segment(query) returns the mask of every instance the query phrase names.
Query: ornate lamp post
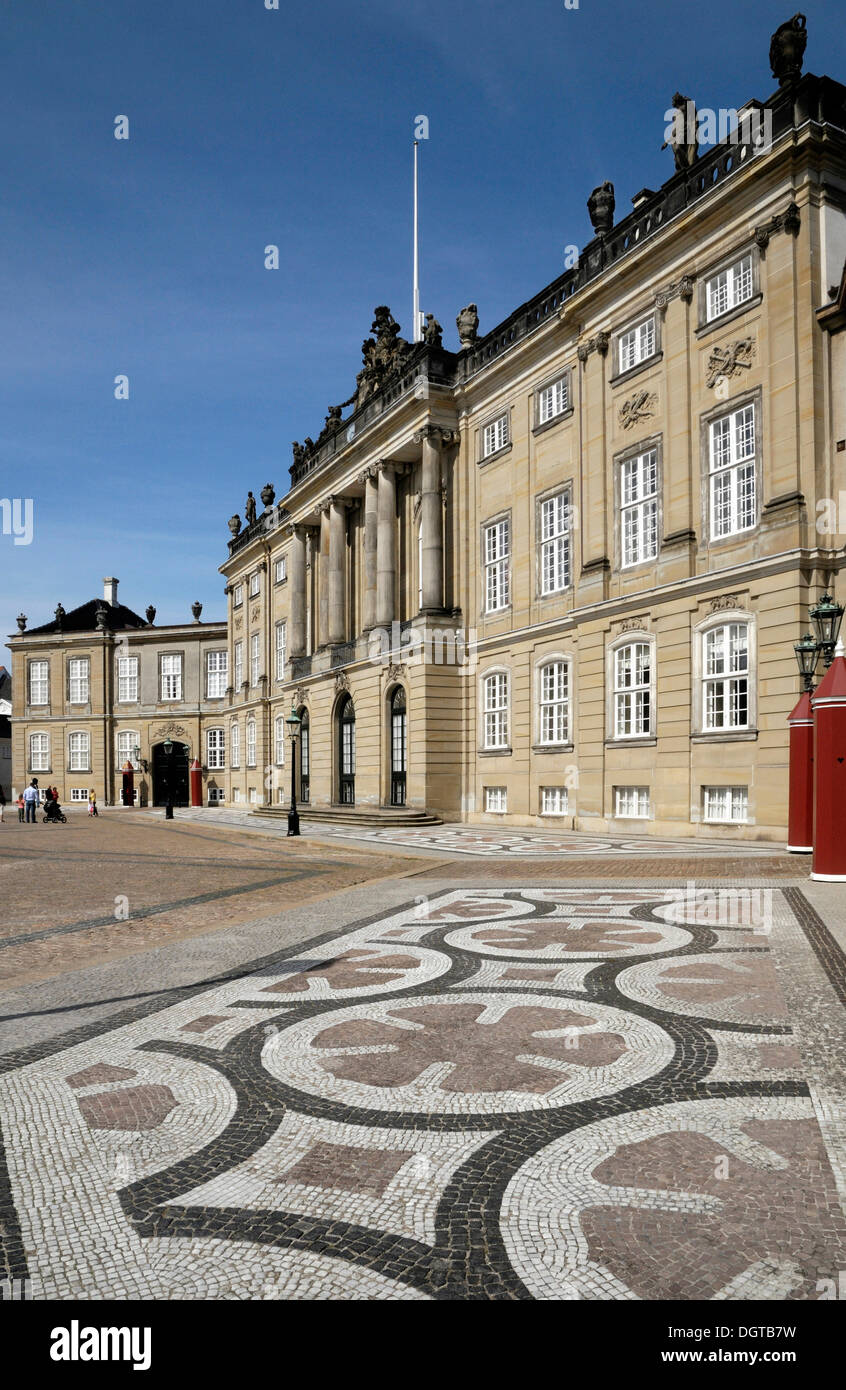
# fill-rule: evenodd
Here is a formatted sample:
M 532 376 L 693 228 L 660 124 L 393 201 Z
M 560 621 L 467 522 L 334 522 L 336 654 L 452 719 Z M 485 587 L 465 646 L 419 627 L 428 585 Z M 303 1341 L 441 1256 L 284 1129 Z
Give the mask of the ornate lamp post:
M 788 719 L 789 731 L 789 794 L 788 853 L 813 853 L 813 714 L 811 700 L 814 676 L 821 652 L 821 646 L 809 632 L 793 646 L 803 684 L 803 692 Z
M 813 623 L 817 636 L 817 643 L 822 652 L 827 670 L 831 666 L 845 607 L 835 601 L 830 594 L 825 593 L 819 603 L 810 609 L 809 615 Z
M 165 809 L 165 819 L 173 819 L 172 786 L 172 762 L 173 742 L 169 737 L 164 740 L 163 747 L 165 753 L 166 759 L 165 786 L 166 790 Z
M 296 804 L 296 754 L 297 744 L 301 730 L 301 719 L 297 714 L 294 705 L 286 721 L 291 741 L 291 797 L 288 818 L 288 836 L 300 836 L 299 819 Z
M 810 692 L 813 688 L 813 682 L 816 669 L 822 649 L 820 644 L 810 633 L 806 634 L 798 643 L 794 644 L 794 649 L 800 674 L 803 680 L 803 688 L 805 692 Z

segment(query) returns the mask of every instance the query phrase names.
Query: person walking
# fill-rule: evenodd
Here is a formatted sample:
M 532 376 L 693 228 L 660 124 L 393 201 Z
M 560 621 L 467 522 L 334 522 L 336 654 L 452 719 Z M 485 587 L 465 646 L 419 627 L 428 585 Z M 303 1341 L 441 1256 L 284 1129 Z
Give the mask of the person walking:
M 16 803 L 18 811 L 18 819 L 20 823 L 24 823 L 24 818 L 25 804 L 23 794 L 19 793 Z
M 36 812 L 40 799 L 37 780 L 33 779 L 29 786 L 25 790 L 23 796 L 25 807 L 25 819 L 27 823 L 36 823 Z
M 98 816 L 98 812 L 96 800 L 96 793 L 94 789 L 91 789 L 89 795 L 89 815 L 97 817 Z
M 0 824 L 4 824 L 4 814 L 6 803 L 7 805 L 5 794 L 1 786 L 0 788 Z

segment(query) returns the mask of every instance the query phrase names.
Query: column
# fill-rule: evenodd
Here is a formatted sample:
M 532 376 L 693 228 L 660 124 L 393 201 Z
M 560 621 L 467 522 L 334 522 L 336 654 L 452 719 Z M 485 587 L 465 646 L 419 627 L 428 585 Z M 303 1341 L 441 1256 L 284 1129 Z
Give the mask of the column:
M 377 621 L 377 538 L 378 516 L 378 477 L 375 469 L 368 469 L 364 477 L 365 494 L 364 499 L 364 576 L 362 614 L 362 628 L 366 632 L 373 628 Z
M 443 609 L 443 510 L 441 494 L 441 431 L 433 426 L 422 434 L 422 487 L 420 525 L 421 531 L 422 566 L 421 584 L 422 590 L 421 608 L 423 612 Z
M 330 537 L 330 524 L 328 503 L 321 508 L 320 523 L 320 534 L 318 560 L 318 649 L 325 647 L 329 640 L 329 585 L 328 581 Z
M 305 629 L 306 607 L 306 537 L 304 529 L 295 525 L 292 529 L 291 568 L 291 590 L 289 620 L 290 625 L 289 640 L 289 650 L 292 658 L 302 657 L 306 651 L 306 633 Z
M 334 497 L 329 500 L 329 551 L 328 574 L 328 640 L 330 644 L 344 643 L 346 636 L 345 611 L 345 558 L 346 542 L 345 503 L 342 499 Z
M 393 465 L 384 461 L 379 467 L 377 509 L 377 593 L 376 616 L 378 625 L 389 627 L 394 620 L 396 561 L 396 477 Z

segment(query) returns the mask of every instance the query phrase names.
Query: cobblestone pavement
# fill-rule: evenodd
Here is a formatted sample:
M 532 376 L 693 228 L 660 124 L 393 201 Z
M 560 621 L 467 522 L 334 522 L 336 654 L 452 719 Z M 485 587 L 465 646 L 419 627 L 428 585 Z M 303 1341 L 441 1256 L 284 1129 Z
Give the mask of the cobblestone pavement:
M 515 856 L 510 882 L 489 883 L 486 861 L 476 869 L 481 883 L 439 889 L 431 875 L 351 891 L 348 902 L 372 904 L 347 926 L 343 899 L 333 898 L 328 929 L 267 952 L 222 977 L 201 979 L 113 1015 L 0 1055 L 0 1115 L 7 1175 L 0 1178 L 0 1274 L 31 1279 L 35 1298 L 554 1299 L 811 1299 L 846 1266 L 843 1097 L 846 960 L 799 886 L 555 884 Z

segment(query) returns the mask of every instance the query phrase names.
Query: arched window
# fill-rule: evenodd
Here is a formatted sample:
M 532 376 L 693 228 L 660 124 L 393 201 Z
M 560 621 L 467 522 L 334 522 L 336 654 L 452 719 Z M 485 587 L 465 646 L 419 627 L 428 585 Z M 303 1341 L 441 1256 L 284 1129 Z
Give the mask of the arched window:
M 509 729 L 509 680 L 507 672 L 499 671 L 485 676 L 482 683 L 483 699 L 483 748 L 490 749 L 508 747 Z
M 222 727 L 207 729 L 207 766 L 209 770 L 222 770 L 225 766 L 225 733 Z
M 299 710 L 301 725 L 299 740 L 300 748 L 300 800 L 307 804 L 310 798 L 310 722 L 308 710 L 304 707 Z
M 230 760 L 232 768 L 240 768 L 241 745 L 240 726 L 237 721 L 232 723 L 230 737 Z
M 256 723 L 255 718 L 251 717 L 247 719 L 246 728 L 246 763 L 247 767 L 256 767 Z
M 650 736 L 652 724 L 651 701 L 651 650 L 649 642 L 632 642 L 617 648 L 614 655 L 614 738 L 622 738 Z
M 749 674 L 749 625 L 745 622 L 727 622 L 707 629 L 703 634 L 702 691 L 702 725 L 704 731 L 717 731 L 725 729 L 747 729 L 750 725 Z
M 121 730 L 117 733 L 116 746 L 117 770 L 121 771 L 128 760 L 137 769 L 135 750 L 139 745 L 140 741 L 138 733 L 134 731 Z
M 43 772 L 50 771 L 50 737 L 47 732 L 30 734 L 29 743 L 29 770 L 33 772 Z
M 539 675 L 539 701 L 540 713 L 539 742 L 544 745 L 567 743 L 569 739 L 569 715 L 570 701 L 568 664 L 562 660 L 546 661 L 541 667 Z
M 404 806 L 406 802 L 407 746 L 407 717 L 406 692 L 402 686 L 397 686 L 393 693 L 390 703 L 391 775 L 391 805 Z
M 91 770 L 90 761 L 90 734 L 86 731 L 80 731 L 69 734 L 69 771 L 83 771 L 87 772 Z
M 339 764 L 339 799 L 342 804 L 352 805 L 355 801 L 355 712 L 353 702 L 350 696 L 345 696 L 338 708 Z
M 280 715 L 276 717 L 274 725 L 275 761 L 276 765 L 282 767 L 285 763 L 285 748 L 287 733 L 286 719 L 284 715 Z

